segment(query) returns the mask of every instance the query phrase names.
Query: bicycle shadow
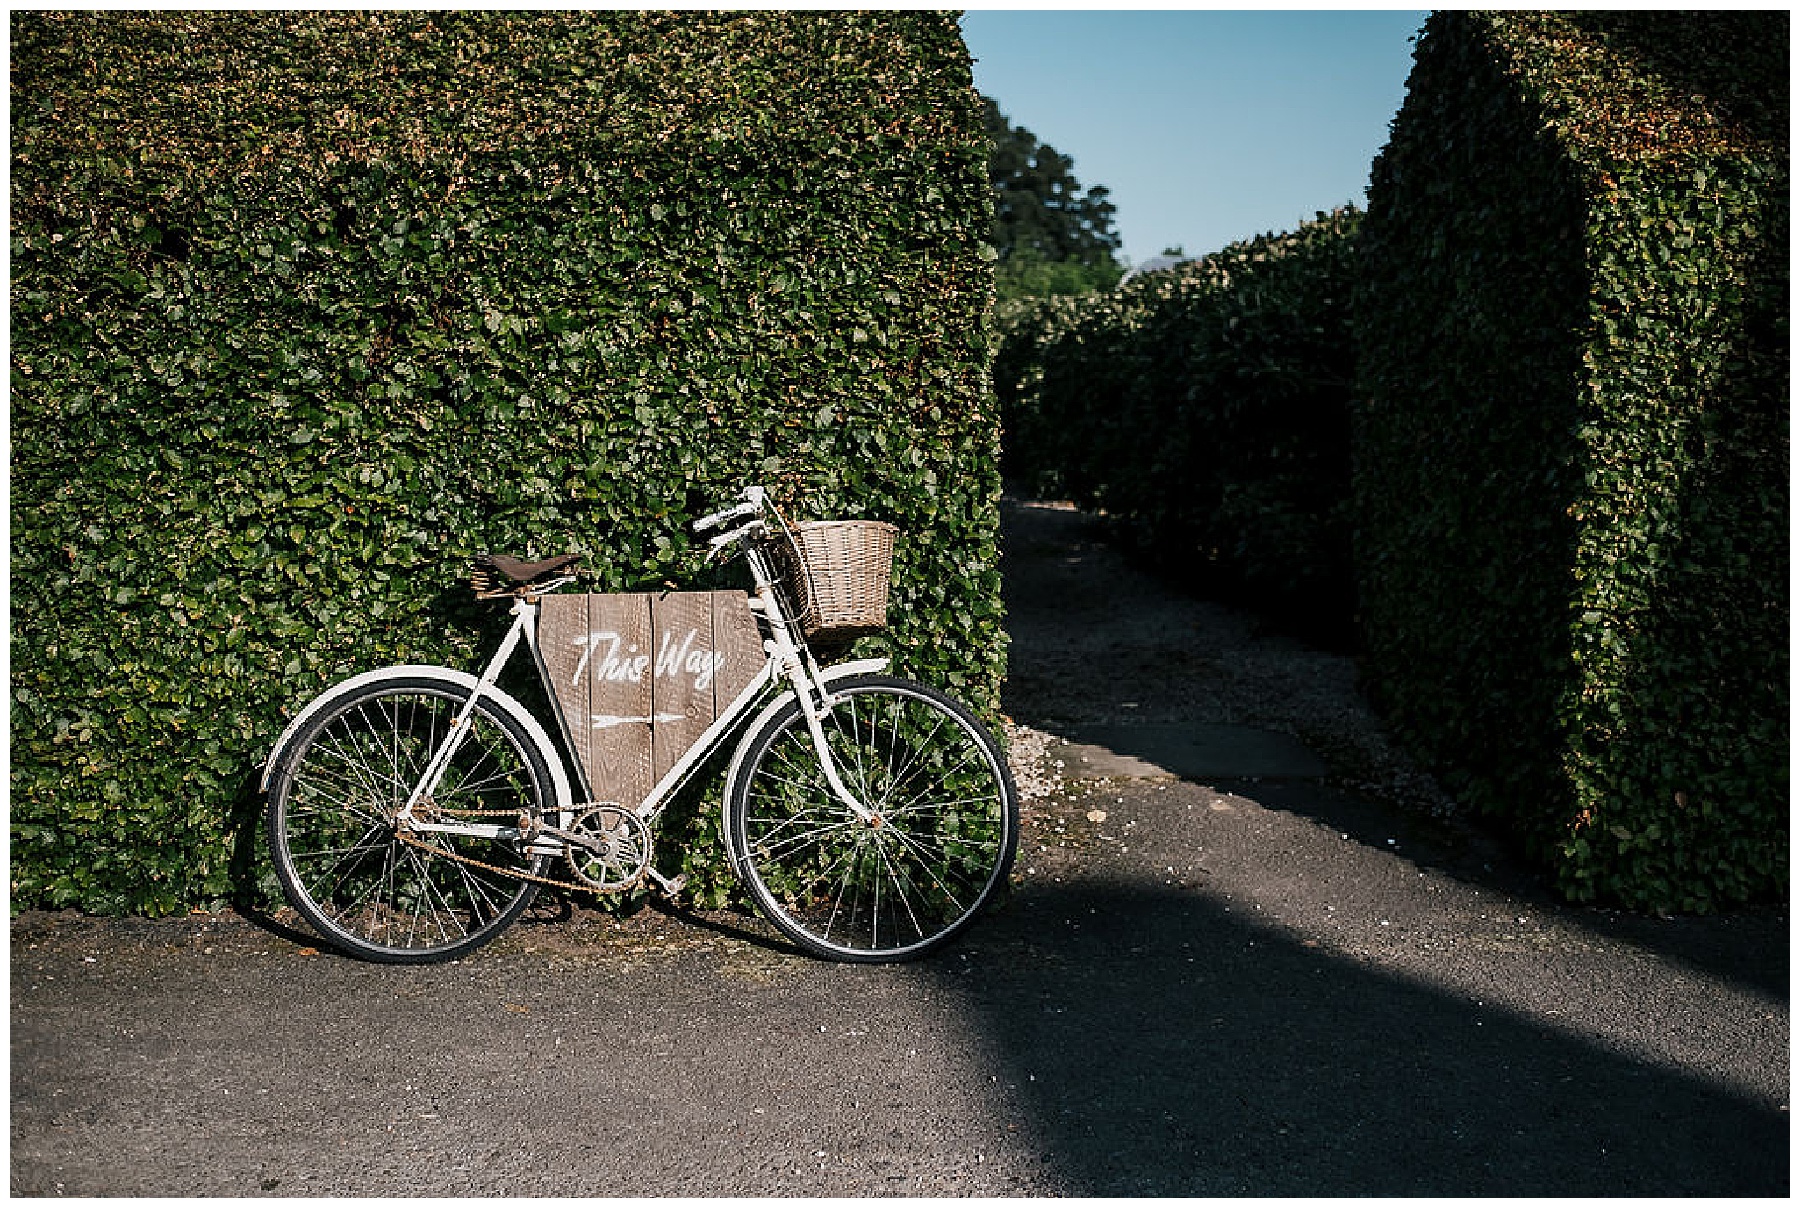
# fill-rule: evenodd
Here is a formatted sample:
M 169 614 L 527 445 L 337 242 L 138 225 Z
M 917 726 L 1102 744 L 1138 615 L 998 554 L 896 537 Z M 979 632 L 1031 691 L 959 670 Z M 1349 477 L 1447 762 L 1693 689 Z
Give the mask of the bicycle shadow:
M 639 936 L 656 932 L 666 926 L 672 932 L 699 931 L 777 955 L 810 960 L 808 954 L 773 931 L 769 925 L 756 916 L 716 910 L 699 910 L 658 894 L 650 894 L 624 905 L 608 906 L 579 901 L 565 893 L 553 890 L 543 892 L 514 926 L 515 937 L 530 945 L 544 928 L 563 935 L 563 944 L 580 944 L 578 937 L 584 923 L 597 919 L 630 924 Z M 596 953 L 604 954 L 606 944 L 602 941 L 590 944 Z
M 228 871 L 231 892 L 226 899 L 234 912 L 245 920 L 279 938 L 302 947 L 318 945 L 318 938 L 284 922 L 276 915 L 283 902 L 266 844 L 266 801 L 261 790 L 261 767 L 244 776 L 227 809 L 226 830 L 229 844 Z

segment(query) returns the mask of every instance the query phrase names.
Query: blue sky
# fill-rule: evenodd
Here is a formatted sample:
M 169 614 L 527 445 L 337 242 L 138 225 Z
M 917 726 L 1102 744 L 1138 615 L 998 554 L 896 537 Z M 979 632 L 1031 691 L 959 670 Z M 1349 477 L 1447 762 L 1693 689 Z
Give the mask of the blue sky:
M 1200 256 L 1262 233 L 1290 231 L 1322 209 L 1364 203 L 1370 162 L 1386 141 L 1389 123 L 1403 100 L 1415 34 L 1428 14 L 1424 10 L 1332 10 L 1300 11 L 995 9 L 967 11 L 961 20 L 978 90 L 995 98 L 1005 115 L 1072 159 L 1081 185 L 1109 187 L 1124 257 L 1135 264 L 1175 245 Z

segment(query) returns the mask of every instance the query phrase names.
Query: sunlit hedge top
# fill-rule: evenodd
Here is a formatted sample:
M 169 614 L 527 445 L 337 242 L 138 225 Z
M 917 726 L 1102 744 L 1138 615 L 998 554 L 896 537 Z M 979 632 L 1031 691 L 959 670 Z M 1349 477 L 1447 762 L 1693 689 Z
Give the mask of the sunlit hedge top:
M 415 159 L 452 148 L 473 152 L 543 150 L 565 159 L 590 142 L 667 152 L 701 145 L 781 139 L 847 144 L 880 139 L 965 146 L 974 99 L 959 95 L 968 74 L 953 21 L 897 18 L 890 14 L 636 13 L 519 15 L 377 12 L 271 16 L 256 13 L 44 14 L 15 22 L 13 88 L 27 103 L 13 113 L 15 139 L 29 144 L 33 164 L 164 166 L 185 179 L 236 176 L 255 169 L 301 170 L 309 161 Z
M 1678 155 L 1758 155 L 1783 150 L 1788 133 L 1788 40 L 1784 25 L 1765 14 L 1738 12 L 1594 12 L 1590 13 L 1520 12 L 1494 18 L 1493 28 L 1507 49 L 1500 66 L 1539 107 L 1539 116 L 1576 162 L 1597 167 L 1609 160 L 1652 161 Z

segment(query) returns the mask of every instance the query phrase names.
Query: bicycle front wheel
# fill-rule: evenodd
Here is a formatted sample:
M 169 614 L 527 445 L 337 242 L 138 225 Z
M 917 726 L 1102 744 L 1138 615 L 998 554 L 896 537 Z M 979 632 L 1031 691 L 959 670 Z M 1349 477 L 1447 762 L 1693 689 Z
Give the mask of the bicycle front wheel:
M 797 699 L 778 712 L 753 736 L 727 806 L 727 842 L 736 870 L 766 918 L 803 950 L 830 959 L 865 962 L 906 960 L 936 949 L 969 925 L 1005 881 L 1017 843 L 1017 796 L 1006 761 L 993 737 L 963 706 L 931 687 L 891 677 L 863 675 L 832 684 L 838 702 L 821 724 L 839 778 L 867 813 L 856 812 L 831 789 L 810 728 Z
M 377 681 L 333 704 L 297 733 L 276 760 L 268 797 L 268 825 L 273 861 L 289 902 L 325 940 L 352 955 L 385 963 L 424 963 L 452 959 L 493 939 L 528 906 L 538 886 L 518 877 L 540 874 L 543 861 L 519 835 L 530 830 L 545 810 L 550 778 L 541 753 L 514 718 L 482 701 L 437 790 L 413 815 L 424 827 L 400 825 L 398 815 L 469 697 L 468 689 L 449 679 L 398 676 Z M 429 824 L 445 824 L 456 830 L 432 830 Z

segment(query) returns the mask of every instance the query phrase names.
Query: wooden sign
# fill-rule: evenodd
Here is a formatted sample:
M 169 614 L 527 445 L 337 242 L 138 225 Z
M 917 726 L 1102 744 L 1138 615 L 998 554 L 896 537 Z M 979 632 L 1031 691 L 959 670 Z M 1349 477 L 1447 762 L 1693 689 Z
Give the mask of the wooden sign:
M 538 622 L 540 652 L 571 747 L 580 762 L 593 800 L 635 807 L 752 680 L 765 662 L 760 633 L 742 590 L 706 593 L 554 594 L 542 598 Z

